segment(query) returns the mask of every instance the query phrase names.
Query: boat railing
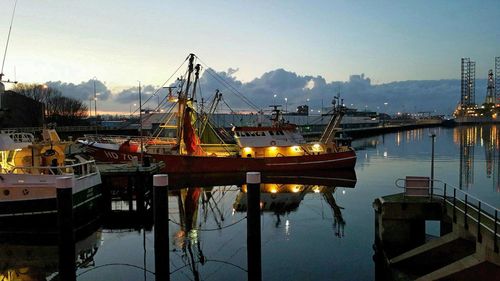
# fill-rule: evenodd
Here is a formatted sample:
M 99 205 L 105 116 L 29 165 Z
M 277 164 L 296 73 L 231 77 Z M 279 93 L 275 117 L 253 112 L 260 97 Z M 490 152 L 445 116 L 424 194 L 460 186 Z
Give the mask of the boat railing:
M 75 175 L 76 178 L 80 178 L 95 174 L 98 174 L 98 169 L 96 164 L 94 160 L 90 160 L 88 161 L 68 165 L 56 166 L 15 166 L 10 169 L 3 169 L 1 170 L 7 174 L 20 174 L 43 175 Z
M 158 137 L 146 136 L 142 137 L 138 136 L 111 135 L 105 135 L 85 134 L 83 138 L 79 139 L 90 142 L 109 143 L 120 144 L 128 140 L 139 143 L 141 142 L 141 139 L 145 145 L 150 144 L 174 144 L 177 142 L 176 138 L 166 137 Z
M 427 196 L 430 200 L 442 200 L 444 206 L 451 207 L 452 217 L 454 223 L 460 222 L 467 230 L 472 224 L 476 224 L 477 238 L 480 243 L 484 235 L 491 235 L 493 239 L 494 250 L 497 254 L 499 251 L 498 241 L 500 237 L 500 222 L 499 215 L 500 209 L 491 205 L 476 197 L 464 191 L 460 188 L 449 184 L 443 181 L 434 179 L 435 180 L 429 180 L 429 192 Z M 396 179 L 396 186 L 405 188 L 405 186 L 398 185 L 400 181 L 406 181 L 406 179 Z
M 17 132 L 13 130 L 2 130 L 1 133 L 4 133 L 9 135 L 12 140 L 16 143 L 23 143 L 30 142 L 30 143 L 34 142 L 34 135 L 30 133 Z

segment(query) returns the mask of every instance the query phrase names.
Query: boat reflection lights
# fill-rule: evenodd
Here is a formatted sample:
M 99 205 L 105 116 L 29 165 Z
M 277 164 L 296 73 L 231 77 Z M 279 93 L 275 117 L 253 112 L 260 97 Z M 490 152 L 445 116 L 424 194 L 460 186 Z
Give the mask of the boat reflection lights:
M 26 182 L 22 179 L 19 179 L 18 182 L 19 183 L 23 183 Z
M 293 187 L 292 192 L 296 193 L 300 191 L 300 187 L 302 186 L 299 185 L 297 185 Z
M 14 150 L 17 152 L 18 152 L 22 150 L 23 149 L 18 149 L 20 148 Z
M 277 193 L 278 189 L 277 186 L 273 186 L 272 188 L 271 186 L 270 192 L 273 193 Z
M 313 189 L 314 193 L 320 193 L 320 190 L 319 186 L 314 186 Z
M 292 146 L 291 149 L 296 152 L 300 152 L 300 147 L 298 146 Z
M 243 151 L 244 151 L 245 154 L 250 153 L 252 152 L 252 148 L 250 147 L 244 147 Z
M 198 241 L 198 231 L 197 229 L 193 229 L 188 232 L 188 237 L 193 241 Z

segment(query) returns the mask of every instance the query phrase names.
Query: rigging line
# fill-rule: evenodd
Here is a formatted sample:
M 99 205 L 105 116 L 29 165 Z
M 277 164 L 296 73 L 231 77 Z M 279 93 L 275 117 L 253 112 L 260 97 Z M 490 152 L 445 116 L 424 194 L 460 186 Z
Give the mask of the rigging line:
M 135 268 L 143 270 L 151 274 L 155 275 L 155 272 L 152 271 L 142 267 L 136 265 L 125 263 L 108 263 L 110 264 L 105 264 L 93 267 L 78 274 L 77 273 L 77 277 L 78 277 L 87 273 L 91 271 L 95 270 L 99 268 L 111 266 L 126 266 Z
M 225 264 L 230 265 L 239 269 L 245 272 L 248 272 L 248 270 L 240 266 L 230 262 L 220 260 L 212 259 L 207 259 L 203 262 L 210 262 L 221 263 Z M 185 265 L 174 270 L 170 272 L 170 276 L 171 275 L 182 269 L 186 267 L 191 266 L 191 264 L 185 264 Z M 199 260 L 197 261 L 194 262 L 196 263 L 201 263 Z
M 243 246 L 237 249 L 236 250 L 232 255 L 228 257 L 228 260 L 232 259 L 239 252 L 243 249 L 247 247 Z M 221 265 L 220 267 L 216 269 L 210 274 L 208 274 L 205 276 L 205 280 L 209 280 L 209 278 L 218 272 L 221 268 Z
M 219 140 L 222 144 L 226 144 L 222 138 L 211 123 L 212 122 L 209 122 L 207 123 L 212 130 L 212 131 L 216 133 L 215 134 Z M 229 148 L 226 146 L 222 147 L 228 152 L 229 152 Z
M 181 260 L 179 261 L 184 261 L 184 258 L 183 259 L 184 254 L 181 255 L 182 252 L 174 250 L 175 251 L 170 251 L 172 252 Z M 178 267 L 179 266 L 175 264 L 175 260 L 171 259 L 170 258 L 170 262 L 171 266 L 176 267 Z M 186 273 L 182 272 L 181 272 L 187 280 L 192 280 Z M 182 267 L 185 267 L 186 266 L 185 261 L 184 263 L 185 265 Z M 172 272 L 168 273 L 171 274 L 171 273 Z
M 186 62 L 189 58 L 189 55 L 179 66 L 165 82 L 154 92 L 155 94 L 167 84 L 170 80 L 179 70 Z
M 167 109 L 165 113 L 167 117 L 166 120 L 162 120 L 164 125 L 168 125 L 170 122 L 174 114 L 172 114 L 172 112 L 176 105 L 176 103 L 173 103 L 169 106 L 171 107 Z M 158 128 L 156 133 L 156 130 L 153 134 L 153 136 L 157 135 L 156 136 L 155 138 L 159 138 L 161 133 L 162 133 L 165 128 L 159 127 Z
M 218 216 L 215 213 L 214 209 L 211 203 L 209 202 L 208 201 L 208 206 L 210 209 L 213 215 L 215 223 L 217 224 L 218 228 L 219 228 L 223 227 L 221 225 L 223 220 L 222 219 L 220 223 L 218 220 Z
M 143 101 L 143 105 L 148 103 L 152 96 L 158 93 L 170 80 L 179 70 L 185 63 L 188 59 L 188 56 L 179 66 L 172 74 L 159 88 L 155 90 L 153 94 L 148 97 L 144 103 Z M 137 108 L 134 112 L 134 113 L 137 112 Z
M 209 74 L 220 82 L 224 84 L 229 88 L 236 94 L 240 96 L 243 100 L 247 102 L 249 106 L 255 107 L 253 108 L 259 110 L 261 109 L 257 106 L 250 100 L 240 92 L 232 85 L 229 83 L 221 76 L 213 70 L 204 62 L 198 57 L 197 57 L 202 64 L 204 64 Z M 211 74 L 209 70 L 210 70 L 215 73 L 216 77 L 212 74 Z
M 0 80 L 2 79 L 4 66 L 7 52 L 8 47 L 10 39 L 11 31 L 13 24 L 14 17 L 17 4 L 17 0 L 15 2 L 15 3 L 11 18 L 8 34 L 7 39 L 6 46 L 4 52 L 4 53 L 1 70 L 0 71 Z
M 260 108 L 256 105 L 249 99 L 243 94 L 240 92 L 233 86 L 227 82 L 218 74 L 213 70 L 209 68 L 208 67 L 207 71 L 212 77 L 218 81 L 223 84 L 231 91 L 237 96 L 239 97 L 250 106 L 257 110 L 260 110 Z M 214 72 L 215 74 L 215 75 L 213 74 Z
M 230 112 L 231 113 L 235 113 L 235 112 L 228 104 L 225 100 L 223 96 L 221 99 L 225 105 L 229 108 Z
M 235 225 L 241 222 L 247 218 L 247 216 L 246 216 L 235 222 L 224 226 L 219 228 L 205 229 L 197 228 L 193 228 L 196 229 L 198 231 L 218 231 Z M 182 224 L 179 223 L 171 219 L 169 219 L 169 221 L 182 227 Z

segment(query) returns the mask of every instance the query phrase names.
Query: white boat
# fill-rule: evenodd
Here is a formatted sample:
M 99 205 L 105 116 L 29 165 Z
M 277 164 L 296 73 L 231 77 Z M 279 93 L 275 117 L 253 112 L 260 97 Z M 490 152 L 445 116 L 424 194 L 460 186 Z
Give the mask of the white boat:
M 56 179 L 63 176 L 73 178 L 73 204 L 75 212 L 75 217 L 88 213 L 88 209 L 96 208 L 96 199 L 101 196 L 100 188 L 101 180 L 99 171 L 94 161 L 86 159 L 84 155 L 76 155 L 66 158 L 65 149 L 71 143 L 61 141 L 54 129 L 45 129 L 42 134 L 44 140 L 37 142 L 31 133 L 18 133 L 10 131 L 0 131 L 0 221 L 4 222 L 9 220 L 17 222 L 20 217 L 31 218 L 35 221 L 42 216 L 53 215 L 57 214 L 56 187 Z M 2 226 L 7 225 L 2 222 Z

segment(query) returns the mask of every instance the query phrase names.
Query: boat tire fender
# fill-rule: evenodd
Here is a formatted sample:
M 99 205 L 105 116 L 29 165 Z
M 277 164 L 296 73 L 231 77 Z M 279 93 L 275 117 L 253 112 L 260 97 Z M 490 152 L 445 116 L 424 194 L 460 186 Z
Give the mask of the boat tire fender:
M 275 146 L 276 145 L 276 141 L 271 141 L 270 144 L 271 146 Z

